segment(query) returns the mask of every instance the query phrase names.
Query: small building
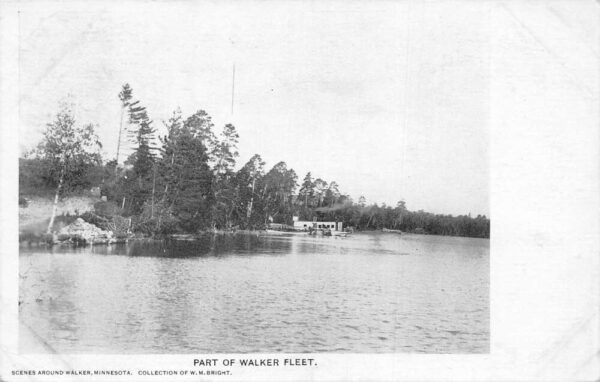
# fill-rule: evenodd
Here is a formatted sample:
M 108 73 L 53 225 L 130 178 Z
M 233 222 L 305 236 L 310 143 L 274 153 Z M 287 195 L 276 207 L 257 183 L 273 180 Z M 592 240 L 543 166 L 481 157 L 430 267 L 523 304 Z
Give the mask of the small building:
M 295 218 L 293 224 L 294 230 L 301 231 L 307 231 L 311 228 L 315 230 L 320 229 L 329 229 L 333 231 L 343 231 L 343 222 L 325 221 L 302 221 Z

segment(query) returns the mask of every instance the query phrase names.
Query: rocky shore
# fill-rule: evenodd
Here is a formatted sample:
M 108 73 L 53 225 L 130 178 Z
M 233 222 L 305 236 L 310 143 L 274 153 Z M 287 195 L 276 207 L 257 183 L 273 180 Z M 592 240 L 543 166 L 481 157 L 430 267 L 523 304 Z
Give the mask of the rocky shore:
M 92 224 L 86 222 L 81 218 L 77 218 L 74 222 L 69 225 L 62 228 L 56 236 L 56 243 L 75 244 L 109 244 L 116 241 L 112 232 L 103 230 Z
M 77 218 L 75 221 L 52 234 L 41 233 L 21 232 L 19 239 L 20 245 L 36 246 L 57 245 L 91 245 L 104 244 L 123 243 L 128 241 L 131 237 L 116 236 L 112 231 L 102 229 L 93 224 L 87 222 L 81 218 Z

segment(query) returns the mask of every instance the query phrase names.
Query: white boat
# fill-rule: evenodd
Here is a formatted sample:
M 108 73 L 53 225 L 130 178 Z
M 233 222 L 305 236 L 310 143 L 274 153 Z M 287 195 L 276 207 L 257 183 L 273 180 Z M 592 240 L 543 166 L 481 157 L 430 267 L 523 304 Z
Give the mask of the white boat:
M 332 234 L 332 236 L 336 236 L 345 237 L 349 236 L 350 234 L 349 232 L 341 231 L 333 231 Z
M 383 228 L 382 231 L 384 232 L 393 233 L 402 234 L 405 233 L 400 230 L 391 229 Z
M 302 231 L 283 231 L 268 229 L 267 229 L 264 231 L 268 234 L 273 235 L 306 235 L 307 233 L 308 232 Z
M 334 236 L 345 237 L 349 235 L 351 233 L 344 231 L 334 231 L 328 230 L 318 229 L 316 230 L 311 231 L 313 232 L 309 232 L 309 235 L 318 236 Z

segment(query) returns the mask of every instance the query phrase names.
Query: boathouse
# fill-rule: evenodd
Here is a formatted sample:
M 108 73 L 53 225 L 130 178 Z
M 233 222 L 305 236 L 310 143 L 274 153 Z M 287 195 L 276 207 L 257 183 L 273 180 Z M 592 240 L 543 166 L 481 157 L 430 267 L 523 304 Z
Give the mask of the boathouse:
M 303 221 L 294 216 L 293 223 L 294 230 L 301 231 L 307 231 L 311 228 L 316 230 L 319 229 L 329 229 L 333 231 L 343 231 L 343 222 L 327 221 Z

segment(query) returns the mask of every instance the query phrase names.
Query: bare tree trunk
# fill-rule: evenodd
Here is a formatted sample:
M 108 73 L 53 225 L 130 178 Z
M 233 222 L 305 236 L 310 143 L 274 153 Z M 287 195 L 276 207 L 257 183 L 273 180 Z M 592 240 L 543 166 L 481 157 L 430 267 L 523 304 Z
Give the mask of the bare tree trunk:
M 121 113 L 120 124 L 118 140 L 117 153 L 116 158 L 117 166 L 115 166 L 115 173 L 116 173 L 118 165 L 119 160 L 120 148 L 121 139 L 124 113 L 125 108 L 123 107 L 122 106 Z
M 159 214 L 157 222 L 156 229 L 158 231 L 160 229 L 161 221 L 162 214 Z
M 166 181 L 166 182 L 162 199 L 163 204 L 166 199 L 167 191 L 168 193 L 169 180 Z M 174 153 L 172 154 L 171 163 L 171 168 L 170 170 L 172 175 L 172 167 L 174 163 Z
M 252 187 L 252 193 L 249 205 L 248 206 L 247 214 L 247 218 L 249 221 L 252 212 L 254 196 L 255 185 L 256 177 L 253 178 Z
M 169 183 L 170 179 L 168 177 L 166 181 L 165 180 L 165 185 L 163 194 L 161 198 L 161 202 L 163 205 L 164 206 L 169 188 Z M 168 170 L 171 171 L 171 176 L 172 174 L 172 168 L 174 161 L 174 153 L 172 154 L 171 163 L 171 169 Z M 160 215 L 159 217 L 159 227 L 160 225 Z
M 151 206 L 151 219 L 153 218 L 154 212 L 154 208 L 155 192 L 156 174 L 156 164 L 154 164 L 153 181 L 152 195 Z
M 60 192 L 62 188 L 64 179 L 64 167 L 62 167 L 61 170 L 59 181 L 56 191 L 54 201 L 52 212 L 49 224 L 47 230 L 47 234 L 51 234 L 56 214 L 58 201 Z
M 226 223 L 225 223 L 227 228 L 231 228 L 232 226 L 231 220 L 231 216 L 233 212 L 233 209 L 228 209 L 228 212 L 226 214 Z

